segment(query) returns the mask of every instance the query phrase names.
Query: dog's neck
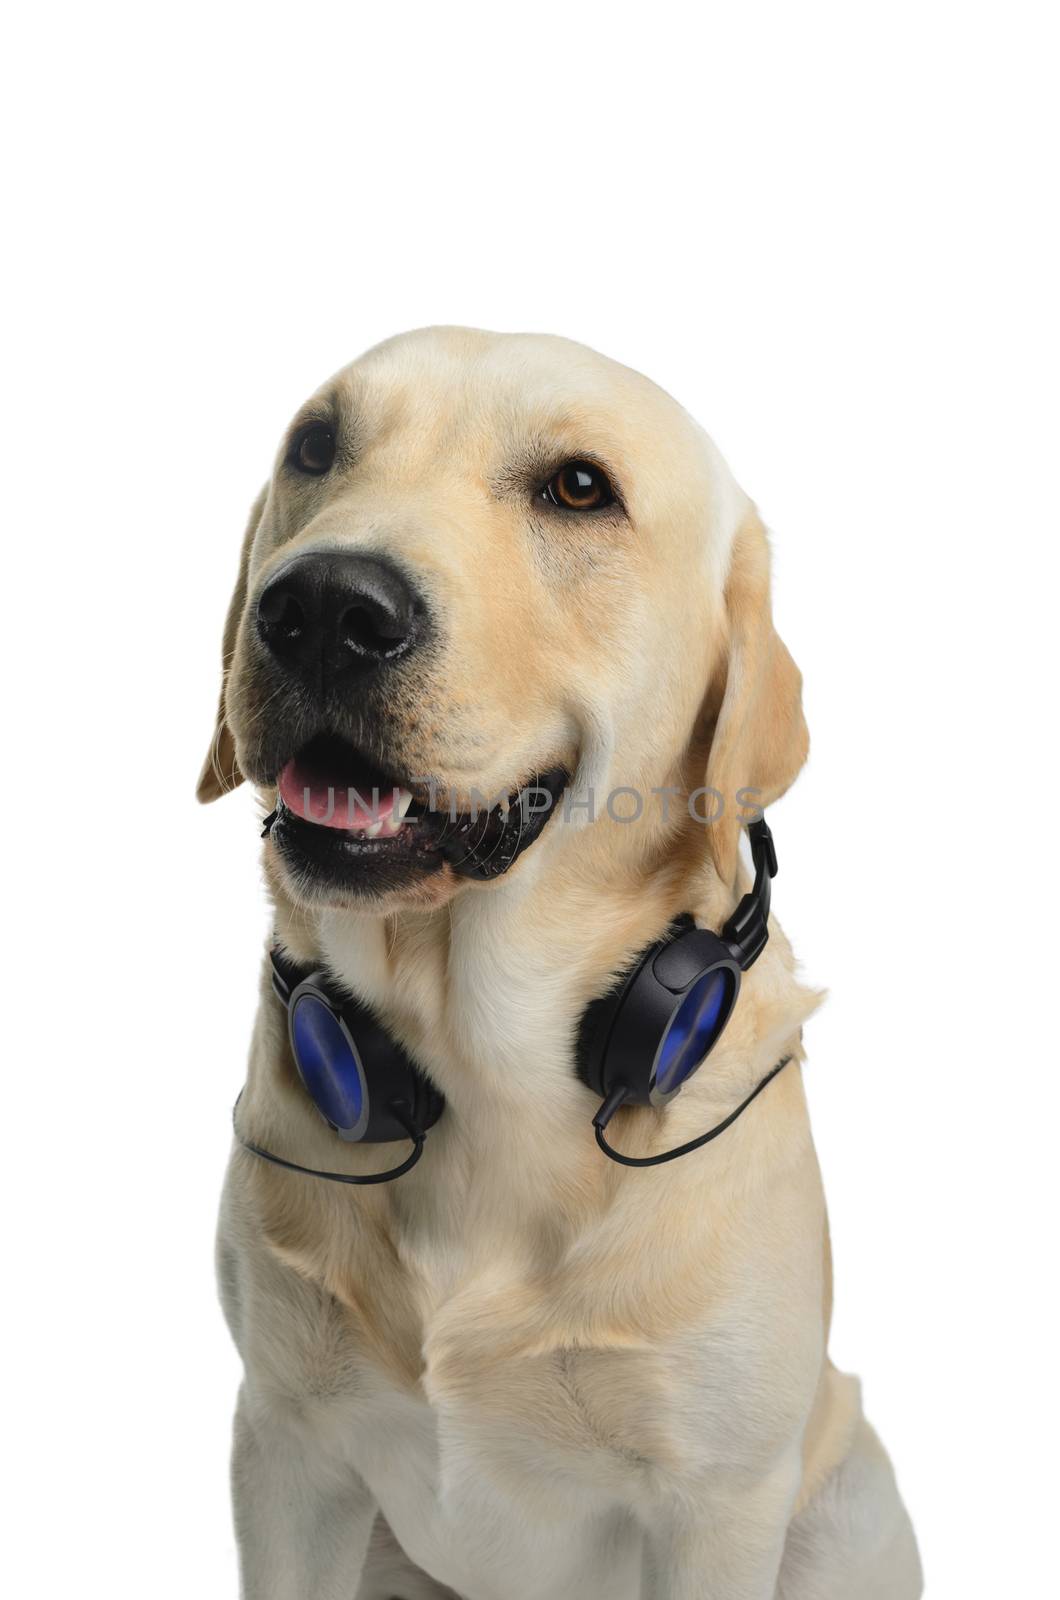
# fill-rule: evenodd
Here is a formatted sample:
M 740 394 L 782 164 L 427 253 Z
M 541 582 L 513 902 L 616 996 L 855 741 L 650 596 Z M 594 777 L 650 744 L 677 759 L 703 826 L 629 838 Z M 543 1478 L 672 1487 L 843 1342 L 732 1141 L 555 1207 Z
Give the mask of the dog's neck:
M 281 894 L 277 899 L 277 934 L 297 960 L 324 963 L 339 981 L 372 1007 L 441 1088 L 455 1117 L 480 1117 L 485 1106 L 529 1113 L 535 1104 L 576 1104 L 587 1095 L 573 1071 L 573 1043 L 577 1020 L 590 1000 L 602 993 L 636 953 L 658 938 L 677 914 L 690 910 L 704 926 L 720 927 L 744 884 L 722 885 L 704 852 L 702 829 L 686 824 L 654 833 L 621 828 L 560 830 L 536 848 L 513 876 L 484 889 L 466 890 L 441 909 L 382 917 L 336 910 L 297 912 Z M 769 1069 L 811 1007 L 793 979 L 790 951 L 775 924 L 773 942 L 749 977 L 711 1080 L 721 1103 Z

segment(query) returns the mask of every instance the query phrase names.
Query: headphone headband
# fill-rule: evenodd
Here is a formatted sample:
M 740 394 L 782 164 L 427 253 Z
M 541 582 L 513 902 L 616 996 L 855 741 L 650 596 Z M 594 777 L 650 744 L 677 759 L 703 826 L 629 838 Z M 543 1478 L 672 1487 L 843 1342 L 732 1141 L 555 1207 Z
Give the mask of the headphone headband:
M 768 921 L 771 899 L 771 881 L 777 874 L 777 859 L 771 830 L 763 817 L 750 824 L 747 829 L 755 872 L 753 887 L 742 899 L 723 927 L 721 938 L 732 946 L 742 970 L 746 971 L 758 958 L 768 939 Z

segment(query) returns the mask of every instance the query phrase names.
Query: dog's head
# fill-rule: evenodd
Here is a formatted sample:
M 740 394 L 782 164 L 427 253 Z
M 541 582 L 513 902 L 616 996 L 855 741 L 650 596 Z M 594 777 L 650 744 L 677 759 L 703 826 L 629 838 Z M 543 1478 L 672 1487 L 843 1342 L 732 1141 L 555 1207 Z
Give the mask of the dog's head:
M 323 387 L 295 416 L 251 518 L 226 627 L 219 719 L 198 792 L 207 801 L 247 778 L 280 803 L 271 841 L 290 890 L 303 899 L 391 910 L 402 904 L 439 904 L 455 891 L 509 871 L 564 814 L 584 819 L 620 786 L 646 796 L 696 773 L 721 815 L 706 832 L 720 876 L 732 881 L 742 805 L 767 804 L 789 785 L 806 755 L 798 673 L 770 622 L 768 549 L 760 523 L 706 436 L 672 399 L 640 375 L 563 339 L 434 328 L 397 338 L 371 351 Z

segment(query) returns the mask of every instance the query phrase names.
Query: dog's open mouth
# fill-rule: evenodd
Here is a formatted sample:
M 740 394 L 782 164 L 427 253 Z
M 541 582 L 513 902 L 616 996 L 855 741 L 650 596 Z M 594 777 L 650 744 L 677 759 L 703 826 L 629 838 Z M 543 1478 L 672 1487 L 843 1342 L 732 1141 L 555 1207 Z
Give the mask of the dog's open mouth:
M 547 770 L 503 796 L 472 793 L 469 800 L 449 800 L 431 779 L 399 780 L 340 738 L 325 734 L 312 739 L 282 766 L 276 778 L 278 805 L 270 824 L 273 841 L 287 865 L 304 886 L 377 894 L 400 889 L 447 866 L 464 877 L 486 880 L 501 876 L 540 835 L 568 783 L 568 772 L 560 766 Z

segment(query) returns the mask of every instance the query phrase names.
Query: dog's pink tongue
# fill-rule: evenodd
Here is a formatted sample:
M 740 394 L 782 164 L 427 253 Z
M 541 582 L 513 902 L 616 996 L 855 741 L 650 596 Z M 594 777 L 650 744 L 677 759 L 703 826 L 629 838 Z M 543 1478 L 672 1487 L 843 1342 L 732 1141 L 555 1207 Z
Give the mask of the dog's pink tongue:
M 318 774 L 303 771 L 296 759 L 291 759 L 281 771 L 277 783 L 280 798 L 296 816 L 320 825 L 341 829 L 366 829 L 374 823 L 386 818 L 393 808 L 394 796 L 392 791 L 384 790 L 375 795 L 371 789 L 363 795 L 353 787 L 342 784 L 330 784 Z

